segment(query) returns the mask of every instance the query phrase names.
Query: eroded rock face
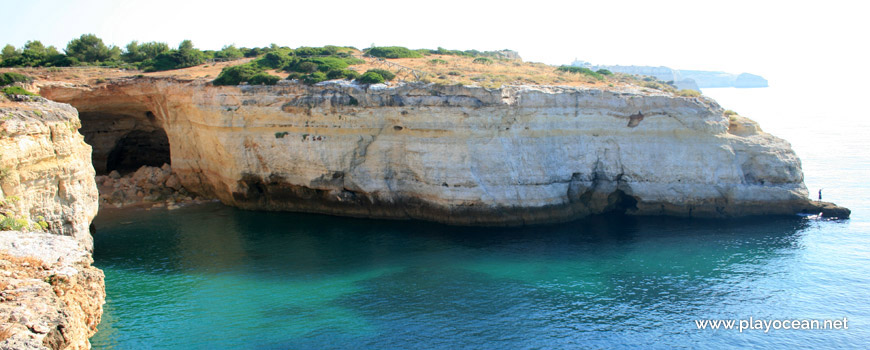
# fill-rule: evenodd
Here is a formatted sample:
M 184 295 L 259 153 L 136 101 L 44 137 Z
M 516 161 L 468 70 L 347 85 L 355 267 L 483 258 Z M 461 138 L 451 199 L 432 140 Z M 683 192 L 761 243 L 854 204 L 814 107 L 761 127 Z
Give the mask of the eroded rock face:
M 103 273 L 92 265 L 90 250 L 94 247 L 88 227 L 97 212 L 97 191 L 91 159 L 91 149 L 77 131 L 80 125 L 76 110 L 68 105 L 47 101 L 41 98 L 32 98 L 27 101 L 15 103 L 0 101 L 0 210 L 5 217 L 14 219 L 17 231 L 0 231 L 0 328 L 8 337 L 0 341 L 0 349 L 90 349 L 88 338 L 95 333 L 101 317 L 105 298 Z M 48 232 L 26 232 L 32 230 L 43 230 Z
M 0 341 L 0 349 L 90 349 L 88 338 L 94 334 L 101 319 L 103 305 L 105 298 L 103 272 L 91 265 L 91 254 L 71 237 L 59 236 L 46 233 L 31 233 L 12 231 L 0 232 L 0 246 L 4 247 L 0 255 L 0 329 L 5 330 L 6 338 Z
M 411 84 L 392 87 L 326 83 L 311 87 L 294 83 L 272 86 L 214 87 L 206 82 L 148 78 L 119 80 L 96 88 L 55 85 L 42 86 L 44 96 L 70 103 L 83 111 L 102 112 L 122 110 L 129 114 L 152 114 L 168 136 L 173 170 L 187 189 L 242 208 L 302 211 L 376 218 L 411 218 L 470 225 L 517 225 L 571 220 L 591 214 L 614 211 L 635 215 L 664 215 L 722 217 L 768 214 L 793 214 L 809 203 L 799 160 L 787 142 L 747 125 L 734 127 L 715 102 L 705 98 L 683 98 L 623 88 L 613 91 L 552 87 L 508 87 L 496 90 L 470 87 Z
M 74 237 L 87 249 L 92 249 L 93 244 L 89 229 L 90 223 L 97 213 L 98 207 L 96 186 L 94 182 L 94 169 L 91 163 L 91 148 L 77 131 L 80 126 L 77 111 L 71 106 L 41 99 L 43 101 L 15 103 L 0 108 L 0 167 L 2 171 L 0 182 L 0 198 L 4 215 L 11 216 L 26 220 L 32 224 L 41 221 L 47 222 L 47 230 L 54 234 Z

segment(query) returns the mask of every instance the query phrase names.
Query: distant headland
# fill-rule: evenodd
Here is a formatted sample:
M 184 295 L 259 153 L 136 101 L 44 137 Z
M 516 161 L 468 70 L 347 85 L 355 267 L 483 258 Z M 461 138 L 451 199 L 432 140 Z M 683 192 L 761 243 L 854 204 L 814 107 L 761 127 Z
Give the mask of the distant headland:
M 595 70 L 600 69 L 606 69 L 612 72 L 654 77 L 662 81 L 671 82 L 679 89 L 699 90 L 701 88 L 719 88 L 724 87 L 747 88 L 759 88 L 768 87 L 768 81 L 761 76 L 748 73 L 735 74 L 718 71 L 686 70 L 680 70 L 662 66 L 656 67 L 652 66 L 618 65 L 594 65 L 588 62 L 580 60 L 574 60 L 571 65 Z

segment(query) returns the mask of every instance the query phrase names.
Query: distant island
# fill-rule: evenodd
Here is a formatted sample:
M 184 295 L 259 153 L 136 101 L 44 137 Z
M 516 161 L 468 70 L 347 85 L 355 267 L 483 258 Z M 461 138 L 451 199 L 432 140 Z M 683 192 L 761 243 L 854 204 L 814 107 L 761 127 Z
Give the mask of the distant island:
M 719 88 L 724 87 L 747 88 L 759 88 L 768 87 L 768 81 L 761 76 L 748 73 L 735 74 L 718 71 L 684 70 L 680 70 L 662 66 L 656 67 L 650 66 L 598 65 L 594 65 L 588 62 L 580 60 L 574 60 L 571 65 L 595 70 L 604 69 L 614 72 L 630 74 L 651 76 L 663 81 L 672 82 L 679 89 L 685 89 L 698 90 L 701 88 Z

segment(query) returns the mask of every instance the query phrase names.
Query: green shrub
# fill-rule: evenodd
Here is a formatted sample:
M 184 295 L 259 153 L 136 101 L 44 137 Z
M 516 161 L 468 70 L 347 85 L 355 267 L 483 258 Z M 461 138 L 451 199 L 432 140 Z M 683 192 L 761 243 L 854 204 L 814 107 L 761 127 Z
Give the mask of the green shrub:
M 28 222 L 26 219 L 16 218 L 11 216 L 7 216 L 0 214 L 0 230 L 9 230 L 18 231 L 23 229 L 28 226 Z
M 48 229 L 49 225 L 42 216 L 37 216 L 37 221 L 34 225 L 34 229 L 39 230 L 43 230 L 43 231 Z
M 395 78 L 395 74 L 387 70 L 381 69 L 371 69 L 366 72 L 372 72 L 376 73 L 382 77 L 385 81 L 390 81 L 394 79 Z
M 329 57 L 297 58 L 289 59 L 288 62 L 282 67 L 286 71 L 292 71 L 306 73 L 310 73 L 315 71 L 328 72 L 334 70 L 342 70 L 348 67 L 350 63 L 355 64 L 360 63 L 358 59 L 351 58 Z
M 701 92 L 695 90 L 683 89 L 678 91 L 677 90 L 676 94 L 681 97 L 692 97 L 692 98 L 701 96 Z
M 366 63 L 364 62 L 366 61 L 355 57 L 346 57 L 342 59 L 349 65 L 353 65 Z
M 490 59 L 485 57 L 478 57 L 473 60 L 472 63 L 479 64 L 484 64 L 488 65 L 493 63 L 494 62 Z
M 277 132 L 274 134 L 276 139 L 280 139 L 283 138 L 289 134 L 289 132 Z
M 302 73 L 296 72 L 291 72 L 286 79 L 289 80 L 300 80 L 302 79 L 307 75 Z
M 166 43 L 158 42 L 148 42 L 140 44 L 135 40 L 126 45 L 126 51 L 120 57 L 126 62 L 133 63 L 137 63 L 156 58 L 159 55 L 170 51 L 169 47 Z
M 140 68 L 146 72 L 163 71 L 168 70 L 179 69 L 198 65 L 203 63 L 207 56 L 201 51 L 193 47 L 193 43 L 189 40 L 183 40 L 178 49 L 159 54 L 153 59 L 144 61 L 140 64 Z
M 213 82 L 214 85 L 237 85 L 243 82 L 250 81 L 251 78 L 261 72 L 261 69 L 251 64 L 243 64 L 224 68 L 218 76 Z
M 261 72 L 254 75 L 247 80 L 250 85 L 273 85 L 278 84 L 276 83 L 282 79 L 277 76 L 270 75 L 263 72 Z
M 328 80 L 328 78 L 325 73 L 318 71 L 310 74 L 309 74 L 303 78 L 303 82 L 306 84 L 311 85 L 324 81 Z
M 389 47 L 373 47 L 366 50 L 367 54 L 374 57 L 387 58 L 419 58 L 423 55 L 419 52 L 408 49 L 404 47 L 391 46 Z
M 284 54 L 277 52 L 269 52 L 262 58 L 256 61 L 258 65 L 262 67 L 274 69 L 281 69 L 285 66 L 290 62 L 290 57 Z
M 331 70 L 338 70 L 345 69 L 348 65 L 345 60 L 340 58 L 334 57 L 322 57 L 320 58 L 314 58 L 310 60 L 316 64 L 317 64 L 317 70 L 323 72 L 327 72 Z
M 338 47 L 334 46 L 326 46 L 324 47 L 300 47 L 293 51 L 295 55 L 301 57 L 322 56 L 326 56 L 333 55 L 338 53 Z
M 604 80 L 604 75 L 601 74 L 584 67 L 568 66 L 560 66 L 557 71 L 570 73 L 586 75 L 599 80 Z
M 16 82 L 30 82 L 33 80 L 31 77 L 21 74 L 13 72 L 9 72 L 5 73 L 0 73 L 0 86 L 10 85 Z
M 610 71 L 606 69 L 600 69 L 596 71 L 596 73 L 607 76 L 613 75 L 614 74 Z
M 352 80 L 357 79 L 360 75 L 361 74 L 353 70 L 344 70 L 342 71 L 343 75 L 343 78 L 348 80 Z
M 446 65 L 449 63 L 445 60 L 441 59 L 431 59 L 431 60 L 427 62 L 431 65 Z
M 243 57 L 244 55 L 241 50 L 237 48 L 233 45 L 227 45 L 229 46 L 224 46 L 221 50 L 214 53 L 214 58 L 229 59 L 235 59 Z
M 307 73 L 311 73 L 317 71 L 318 71 L 318 66 L 317 64 L 313 62 L 306 61 L 304 62 L 300 62 L 293 70 L 298 72 Z
M 21 95 L 36 96 L 40 96 L 37 94 L 35 94 L 28 91 L 20 87 L 16 86 L 8 86 L 1 89 L 0 88 L 0 92 L 1 92 L 8 95 Z
M 382 83 L 385 81 L 384 77 L 377 73 L 372 71 L 368 71 L 362 75 L 356 80 L 360 83 L 365 84 L 375 84 Z
M 450 71 L 446 74 L 453 76 L 461 76 L 462 74 L 461 72 L 457 71 Z
M 464 56 L 469 57 L 476 56 L 471 51 L 449 50 L 446 49 L 438 46 L 437 50 L 428 50 L 430 54 L 448 55 L 459 56 Z

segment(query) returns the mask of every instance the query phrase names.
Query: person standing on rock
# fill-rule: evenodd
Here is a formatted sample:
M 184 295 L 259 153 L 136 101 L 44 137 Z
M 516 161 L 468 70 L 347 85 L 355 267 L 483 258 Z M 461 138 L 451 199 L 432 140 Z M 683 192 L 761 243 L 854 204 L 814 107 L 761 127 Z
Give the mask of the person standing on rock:
M 818 199 L 820 203 L 822 200 L 822 190 L 824 189 L 820 189 L 818 193 Z

